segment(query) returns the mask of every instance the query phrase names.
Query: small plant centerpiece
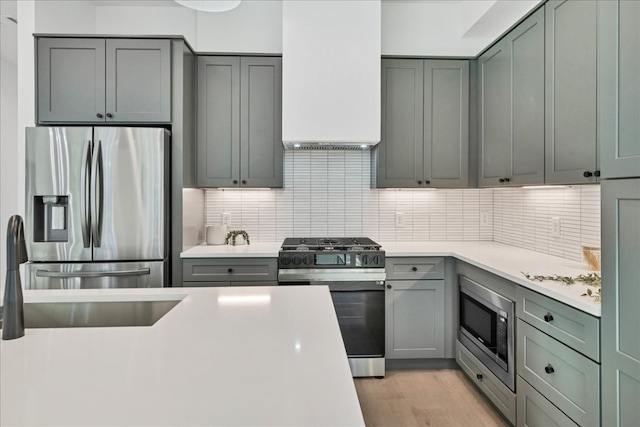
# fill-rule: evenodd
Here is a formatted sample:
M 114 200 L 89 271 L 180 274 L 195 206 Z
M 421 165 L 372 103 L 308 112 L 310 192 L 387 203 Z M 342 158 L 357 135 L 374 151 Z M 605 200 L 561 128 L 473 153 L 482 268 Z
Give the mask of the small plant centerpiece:
M 250 241 L 249 236 L 247 232 L 243 230 L 232 230 L 234 231 L 229 231 L 224 242 L 228 245 L 231 241 L 231 245 L 235 246 L 237 237 L 240 236 L 243 238 L 247 245 L 249 245 Z

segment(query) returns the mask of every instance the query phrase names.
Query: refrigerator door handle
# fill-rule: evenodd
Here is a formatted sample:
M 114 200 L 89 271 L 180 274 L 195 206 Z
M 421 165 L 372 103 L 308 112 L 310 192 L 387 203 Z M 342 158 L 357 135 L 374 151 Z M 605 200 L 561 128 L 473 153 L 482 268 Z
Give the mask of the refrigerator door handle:
M 141 268 L 134 270 L 108 271 L 87 271 L 65 272 L 59 272 L 37 269 L 35 275 L 38 277 L 61 278 L 83 278 L 104 277 L 133 276 L 150 275 L 150 268 Z
M 99 139 L 93 158 L 91 173 L 92 177 L 91 182 L 91 186 L 93 190 L 93 199 L 91 215 L 93 243 L 94 247 L 101 247 L 101 240 L 103 217 L 102 213 L 103 207 L 103 171 L 102 148 L 102 144 Z
M 91 141 L 86 141 L 83 150 L 82 159 L 81 182 L 81 189 L 80 191 L 82 215 L 80 215 L 81 226 L 83 242 L 83 248 L 90 248 L 90 209 L 89 205 L 90 193 L 91 163 Z

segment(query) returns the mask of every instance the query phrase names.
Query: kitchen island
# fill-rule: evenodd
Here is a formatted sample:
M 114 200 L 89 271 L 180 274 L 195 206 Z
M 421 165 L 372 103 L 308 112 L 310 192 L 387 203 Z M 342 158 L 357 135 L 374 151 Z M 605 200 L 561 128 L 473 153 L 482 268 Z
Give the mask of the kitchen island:
M 25 302 L 90 301 L 181 300 L 178 304 L 152 326 L 126 327 L 27 329 L 24 338 L 0 342 L 0 425 L 7 426 L 107 426 L 184 426 L 193 425 L 222 426 L 364 426 L 363 419 L 330 295 L 326 287 L 290 287 L 194 288 L 25 291 Z

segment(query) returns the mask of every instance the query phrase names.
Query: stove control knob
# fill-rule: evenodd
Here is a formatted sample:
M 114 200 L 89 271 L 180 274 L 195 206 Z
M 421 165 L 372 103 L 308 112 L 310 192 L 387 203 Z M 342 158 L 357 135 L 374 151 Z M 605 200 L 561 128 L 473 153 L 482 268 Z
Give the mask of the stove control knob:
M 289 265 L 291 262 L 290 256 L 284 255 L 280 257 L 280 263 L 283 265 Z
M 294 265 L 300 265 L 302 261 L 302 258 L 298 255 L 296 255 L 293 257 L 293 261 L 292 261 Z
M 373 264 L 375 265 L 379 265 L 380 263 L 380 256 L 377 255 L 373 257 Z
M 310 255 L 305 255 L 303 259 L 303 263 L 306 265 L 312 265 L 313 263 L 313 255 L 308 254 Z
M 370 256 L 368 255 L 363 255 L 362 258 L 362 264 L 364 265 L 368 265 L 370 262 Z

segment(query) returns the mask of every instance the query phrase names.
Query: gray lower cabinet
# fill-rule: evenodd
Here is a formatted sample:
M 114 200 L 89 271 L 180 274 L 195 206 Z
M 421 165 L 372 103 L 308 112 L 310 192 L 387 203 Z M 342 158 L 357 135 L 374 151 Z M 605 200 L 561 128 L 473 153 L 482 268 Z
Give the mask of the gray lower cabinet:
M 479 58 L 479 115 L 480 135 L 479 166 L 479 186 L 523 185 L 540 184 L 544 182 L 544 8 L 540 8 Z
M 246 286 L 250 285 L 263 286 L 272 286 L 277 285 L 277 258 L 184 258 L 183 263 L 183 286 L 187 287 L 192 286 L 200 287 L 217 286 Z
M 463 345 L 456 339 L 456 360 L 458 364 L 470 379 L 508 420 L 514 425 L 516 421 L 516 395 Z
M 444 280 L 388 280 L 385 299 L 386 307 L 385 313 L 386 337 L 385 357 L 392 359 L 425 358 L 444 358 L 444 329 Z
M 582 426 L 598 426 L 600 422 L 600 365 L 519 319 L 517 325 L 517 366 L 516 370 L 519 376 L 539 392 L 576 423 Z
M 640 2 L 612 0 L 598 3 L 598 102 L 599 132 L 601 148 L 601 178 L 640 177 Z
M 171 119 L 171 41 L 159 39 L 37 38 L 37 123 L 169 123 Z
M 283 149 L 281 133 L 282 87 L 282 76 L 281 57 L 200 56 L 198 60 L 198 76 L 197 183 L 198 187 L 282 188 L 283 184 Z
M 603 180 L 602 185 L 602 247 L 607 249 L 603 251 L 602 264 L 603 295 L 602 300 L 602 426 L 640 426 L 640 311 L 637 306 L 640 301 L 640 201 L 640 179 L 626 179 L 624 180 Z
M 387 276 L 385 302 L 385 357 L 391 359 L 434 358 L 445 358 L 445 258 L 387 258 L 386 263 Z
M 599 174 L 599 165 L 596 110 L 597 102 L 596 60 L 597 56 L 597 12 L 598 4 L 607 2 L 563 0 L 550 0 L 545 5 L 546 12 L 545 63 L 546 101 L 545 118 L 545 184 L 575 184 L 596 182 Z
M 516 377 L 517 401 L 517 427 L 576 427 L 579 425 L 574 422 L 535 389 L 520 377 Z
M 469 115 L 469 61 L 463 60 L 382 59 L 382 140 L 374 150 L 374 186 L 378 188 L 463 187 L 468 186 L 468 170 L 469 142 L 468 137 Z

